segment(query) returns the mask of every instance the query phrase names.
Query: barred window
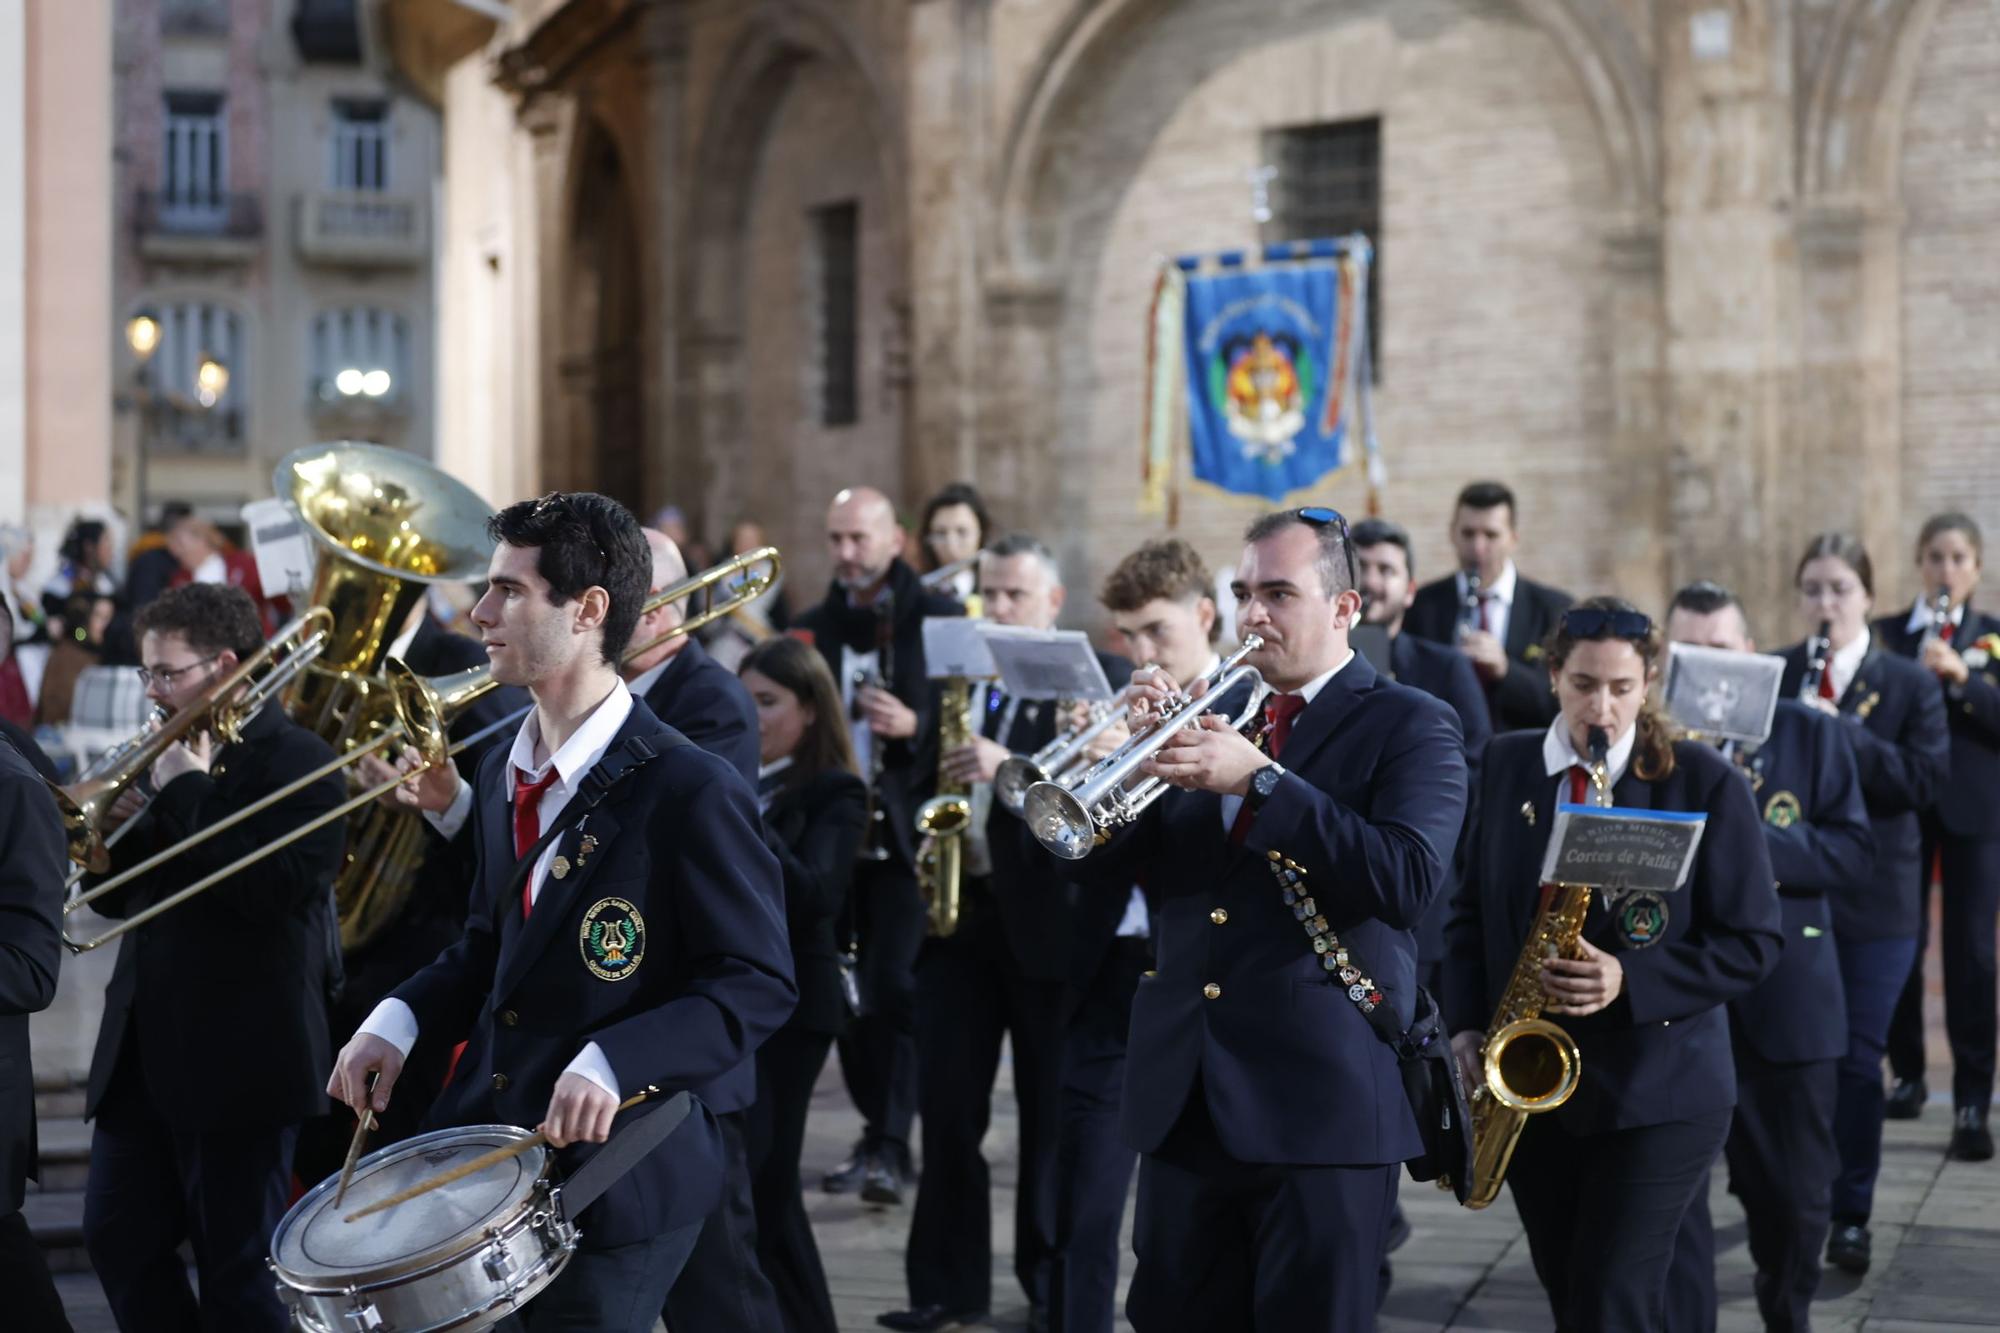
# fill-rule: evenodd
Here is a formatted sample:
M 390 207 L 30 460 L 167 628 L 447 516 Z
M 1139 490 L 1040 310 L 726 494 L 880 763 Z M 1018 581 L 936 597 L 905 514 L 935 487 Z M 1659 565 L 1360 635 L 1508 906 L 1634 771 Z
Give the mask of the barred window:
M 1337 237 L 1361 231 L 1371 243 L 1374 253 L 1368 281 L 1368 330 L 1374 379 L 1380 382 L 1382 313 L 1379 276 L 1384 250 L 1381 228 L 1381 123 L 1378 117 L 1282 129 L 1265 134 L 1266 160 L 1277 170 L 1271 185 L 1272 218 L 1265 226 L 1266 243 Z
M 311 359 L 313 395 L 322 403 L 362 400 L 396 402 L 403 398 L 407 376 L 407 324 L 403 317 L 391 311 L 369 307 L 347 307 L 322 311 L 313 319 Z
M 818 290 L 818 352 L 821 425 L 831 426 L 851 425 L 859 419 L 858 320 L 858 203 L 849 201 L 813 209 L 810 214 Z

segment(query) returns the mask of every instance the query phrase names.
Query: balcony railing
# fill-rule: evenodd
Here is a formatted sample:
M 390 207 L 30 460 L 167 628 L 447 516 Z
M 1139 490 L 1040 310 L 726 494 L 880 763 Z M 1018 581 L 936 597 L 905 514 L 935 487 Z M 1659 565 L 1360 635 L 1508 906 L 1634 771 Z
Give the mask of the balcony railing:
M 263 231 L 261 200 L 255 193 L 195 196 L 140 190 L 135 199 L 134 226 L 142 254 L 158 259 L 246 260 L 254 254 Z
M 419 197 L 362 191 L 306 193 L 298 198 L 298 244 L 301 257 L 308 262 L 348 266 L 402 266 L 420 264 L 428 257 L 430 243 L 426 202 Z

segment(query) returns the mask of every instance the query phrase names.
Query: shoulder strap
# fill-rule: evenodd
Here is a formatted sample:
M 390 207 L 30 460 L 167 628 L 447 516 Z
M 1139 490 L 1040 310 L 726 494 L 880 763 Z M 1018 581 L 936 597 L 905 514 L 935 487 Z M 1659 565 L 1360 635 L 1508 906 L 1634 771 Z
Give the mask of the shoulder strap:
M 678 733 L 670 730 L 654 737 L 631 736 L 618 748 L 609 752 L 586 774 L 577 797 L 571 800 L 556 821 L 517 862 L 498 900 L 503 903 L 512 902 L 518 895 L 527 876 L 548 846 L 571 828 L 600 803 L 625 778 L 668 749 L 692 743 Z

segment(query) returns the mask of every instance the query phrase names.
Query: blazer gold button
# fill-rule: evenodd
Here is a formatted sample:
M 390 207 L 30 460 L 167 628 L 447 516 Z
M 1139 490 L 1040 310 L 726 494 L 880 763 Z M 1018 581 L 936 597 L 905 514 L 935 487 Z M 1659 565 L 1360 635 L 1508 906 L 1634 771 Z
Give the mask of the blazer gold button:
M 1228 919 L 1228 915 L 1227 910 L 1219 907 L 1210 912 L 1210 918 L 1213 923 L 1217 925 L 1221 925 L 1226 923 Z
M 495 1074 L 492 1079 L 492 1086 L 494 1091 L 499 1092 L 505 1091 L 509 1084 L 507 1076 L 503 1074 Z
M 518 1022 L 518 1013 L 510 1009 L 500 1013 L 499 1019 L 502 1024 L 509 1027 L 515 1027 Z
M 1221 994 L 1221 987 L 1217 984 L 1212 982 L 1206 984 L 1203 988 L 1203 993 L 1206 998 L 1210 1000 L 1214 1000 L 1219 998 Z

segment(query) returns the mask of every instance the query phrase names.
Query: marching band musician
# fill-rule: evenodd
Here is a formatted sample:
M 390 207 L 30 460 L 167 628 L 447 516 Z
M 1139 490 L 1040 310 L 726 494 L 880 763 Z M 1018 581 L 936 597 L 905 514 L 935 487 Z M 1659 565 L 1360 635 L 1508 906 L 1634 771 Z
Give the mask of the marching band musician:
M 26 1178 L 35 1172 L 37 1141 L 29 1015 L 47 1009 L 55 999 L 61 955 L 60 927 L 63 886 L 68 867 L 63 821 L 40 773 L 10 742 L 0 739 L 0 1292 L 5 1292 L 10 1322 L 30 1333 L 69 1333 L 70 1328 L 41 1248 L 22 1213 Z
M 1055 1185 L 1062 1015 L 1071 923 L 1065 885 L 1047 874 L 1040 855 L 1023 844 L 1019 822 L 991 797 L 991 783 L 1005 758 L 1039 750 L 1068 722 L 1054 702 L 1011 699 L 997 684 L 971 684 L 974 734 L 967 743 L 940 756 L 943 774 L 974 792 L 957 928 L 950 936 L 925 939 L 917 967 L 918 1074 L 923 1163 L 906 1254 L 910 1308 L 878 1317 L 883 1327 L 923 1332 L 984 1319 L 991 1302 L 992 1226 L 987 1164 L 982 1154 L 1003 1035 L 1011 1051 L 1019 1136 L 1013 1267 L 1033 1310 L 1046 1313 L 1055 1228 Z M 1053 629 L 1066 599 L 1060 568 L 1046 545 L 1016 533 L 992 542 L 979 557 L 979 584 L 986 616 L 998 625 Z M 1122 682 L 1132 674 L 1129 661 L 1100 653 L 1105 678 Z
M 265 1267 L 266 1243 L 286 1209 L 298 1126 L 321 1110 L 330 1053 L 326 989 L 339 964 L 331 892 L 345 842 L 337 819 L 135 930 L 123 943 L 108 990 L 89 1081 L 85 1114 L 94 1120 L 84 1222 L 85 1243 L 121 1329 L 206 1326 L 280 1330 L 290 1323 Z M 333 759 L 331 747 L 269 703 L 245 721 L 234 744 L 198 735 L 163 750 L 150 771 L 157 794 L 148 805 L 130 789 L 113 808 L 105 831 L 139 821 L 111 852 L 113 871 L 128 869 Z M 212 686 L 265 645 L 257 606 L 240 587 L 195 582 L 163 593 L 137 617 L 147 695 L 172 715 L 201 705 Z M 215 837 L 188 849 L 96 903 L 105 916 L 128 916 L 269 843 L 341 803 L 344 780 L 334 772 Z M 198 1302 L 177 1249 L 190 1240 L 199 1278 Z M 247 1059 L 214 1060 L 215 1043 L 224 1040 Z
M 1750 786 L 1778 887 L 1784 942 L 1778 965 L 1761 984 L 1728 1005 L 1739 1097 L 1725 1145 L 1730 1185 L 1745 1209 L 1756 1299 L 1767 1329 L 1795 1333 L 1809 1329 L 1838 1158 L 1833 1138 L 1837 1061 L 1846 1048 L 1844 1000 L 1828 895 L 1871 891 L 1868 873 L 1874 849 L 1854 757 L 1840 724 L 1790 699 L 1778 701 L 1767 740 L 1747 749 L 1732 741 L 1723 746 Z M 1697 1188 L 1682 1225 L 1670 1282 L 1671 1327 L 1693 1333 L 1715 1329 L 1717 1310 L 1713 1232 L 1706 1188 Z M 1682 589 L 1670 603 L 1669 641 L 1747 654 L 1756 651 L 1741 602 L 1725 588 L 1704 581 Z
M 1215 715 L 1170 735 L 1140 770 L 1174 787 L 1069 872 L 1122 901 L 1138 879 L 1157 897 L 1158 973 L 1142 980 L 1134 1004 L 1121 1120 L 1127 1141 L 1143 1154 L 1135 1244 L 1139 1264 L 1126 1309 L 1138 1333 L 1177 1330 L 1344 1331 L 1373 1326 L 1379 1257 L 1400 1164 L 1423 1151 L 1393 1055 L 1359 1006 L 1389 1004 L 1404 1028 L 1414 1017 L 1416 923 L 1441 885 L 1465 802 L 1463 743 L 1450 708 L 1422 693 L 1384 681 L 1347 643 L 1361 610 L 1345 522 L 1335 510 L 1313 507 L 1270 514 L 1250 526 L 1234 582 L 1239 632 L 1264 639 L 1248 660 L 1269 687 L 1258 744 Z M 1140 684 L 1135 728 L 1168 698 L 1164 681 Z M 1314 941 L 1337 940 L 1356 977 L 1335 976 Z M 1287 905 L 1291 876 L 1314 905 Z
M 581 1216 L 582 1243 L 560 1276 L 517 1315 L 525 1329 L 647 1330 L 653 1324 L 724 1184 L 722 1136 L 706 1104 L 742 1106 L 755 1073 L 748 1059 L 795 1002 L 777 864 L 763 843 L 753 793 L 731 766 L 687 742 L 632 696 L 616 669 L 644 603 L 651 558 L 636 518 L 605 496 L 557 493 L 503 509 L 487 525 L 496 545 L 487 590 L 474 610 L 497 680 L 527 687 L 537 704 L 506 756 L 490 752 L 470 789 L 447 767 L 414 779 L 412 800 L 436 816 L 442 832 L 470 837 L 477 865 L 472 911 L 463 938 L 383 1002 L 341 1053 L 327 1091 L 357 1111 L 386 1108 L 412 1045 L 472 1034 L 452 1080 L 430 1113 L 431 1124 L 537 1123 L 553 1148 L 607 1141 L 621 1099 L 647 1088 L 695 1094 L 695 1112 Z
M 923 573 L 934 574 L 953 565 L 969 562 L 984 546 L 993 525 L 986 505 L 976 487 L 959 481 L 945 486 L 925 503 L 918 532 L 927 567 Z M 978 569 L 970 563 L 948 578 L 938 590 L 970 606 L 978 591 Z
M 1929 923 L 1929 889 L 1934 866 L 1942 882 L 1941 948 L 1945 991 L 1945 1022 L 1952 1052 L 1954 1123 L 1949 1154 L 1962 1161 L 1988 1161 L 1995 1151 L 1987 1120 L 1993 1092 L 1996 1051 L 1996 916 L 2000 916 L 2000 831 L 1993 816 L 2000 793 L 2000 619 L 1973 611 L 1968 600 L 1980 580 L 1983 544 L 1978 524 L 1961 512 L 1931 516 L 1919 534 L 1917 560 L 1922 591 L 1909 615 L 1880 618 L 1873 627 L 1888 650 L 1912 657 L 1936 677 L 1950 728 L 1950 781 L 1939 786 L 1934 803 L 1922 815 L 1918 954 L 1891 1024 L 1888 1049 L 1895 1082 L 1887 1113 L 1894 1118 L 1915 1118 L 1926 1099 L 1922 958 Z M 1950 605 L 1944 619 L 1937 620 L 1935 598 L 1941 591 Z
M 857 773 L 837 685 L 816 650 L 796 638 L 778 635 L 751 648 L 741 667 L 742 679 L 758 710 L 760 733 L 759 799 L 784 876 L 785 904 L 799 998 L 797 1009 L 757 1051 L 757 1098 L 750 1108 L 748 1134 L 759 1263 L 777 1293 L 783 1333 L 835 1333 L 836 1321 L 822 1264 L 801 1196 L 799 1166 L 813 1090 L 832 1044 L 846 1022 L 836 928 L 843 915 L 867 819 L 867 787 Z
M 1707 823 L 1687 882 L 1672 892 L 1592 897 L 1575 956 L 1543 961 L 1544 1014 L 1563 1027 L 1581 1048 L 1581 1079 L 1573 1096 L 1557 1109 L 1526 1118 L 1507 1176 L 1558 1330 L 1664 1330 L 1669 1264 L 1683 1215 L 1724 1141 L 1737 1091 L 1722 1005 L 1751 990 L 1775 965 L 1781 945 L 1780 914 L 1765 845 L 1746 786 L 1713 748 L 1672 738 L 1670 722 L 1648 698 L 1664 648 L 1652 621 L 1621 599 L 1598 596 L 1568 608 L 1543 648 L 1560 713 L 1544 732 L 1497 736 L 1488 749 L 1448 931 L 1445 1012 L 1467 1087 L 1480 1087 L 1479 1052 L 1547 891 L 1536 890 L 1557 801 L 1585 801 L 1587 733 L 1600 728 L 1609 739 L 1606 775 L 1616 806 L 1704 813 Z
M 1466 485 L 1457 496 L 1449 533 L 1460 568 L 1457 573 L 1422 586 L 1411 599 L 1404 628 L 1421 638 L 1457 647 L 1471 660 L 1483 683 L 1490 705 L 1493 732 L 1546 728 L 1556 711 L 1544 685 L 1543 643 L 1563 609 L 1573 601 L 1569 593 L 1520 577 L 1512 557 L 1518 545 L 1516 501 L 1512 490 L 1500 482 L 1482 481 Z
M 900 1204 L 904 1182 L 912 1177 L 909 1136 L 917 1104 L 915 967 L 925 928 L 925 912 L 915 883 L 914 814 L 936 778 L 935 704 L 923 654 L 923 618 L 959 614 L 959 603 L 923 587 L 916 573 L 899 557 L 903 537 L 888 497 L 869 487 L 839 491 L 828 509 L 827 530 L 835 574 L 824 601 L 799 615 L 794 629 L 816 645 L 842 688 L 858 763 L 864 775 L 873 777 L 871 824 L 850 898 L 857 949 L 861 1012 L 838 1043 L 843 1075 L 865 1129 L 851 1156 L 824 1177 L 829 1193 L 858 1189 L 869 1203 Z
M 1946 779 L 1950 743 L 1941 692 L 1928 672 L 1874 643 L 1866 618 L 1873 599 L 1872 562 L 1860 541 L 1843 533 L 1824 533 L 1810 541 L 1794 572 L 1802 623 L 1810 635 L 1826 625 L 1828 656 L 1816 688 L 1801 692 L 1810 664 L 1807 643 L 1786 648 L 1783 690 L 1828 716 L 1840 718 L 1854 753 L 1876 848 L 1866 891 L 1832 896 L 1833 925 L 1846 1005 L 1847 1046 L 1839 1065 L 1834 1129 L 1840 1164 L 1833 1191 L 1827 1259 L 1849 1273 L 1862 1274 L 1870 1266 L 1870 1221 L 1885 1109 L 1882 1067 L 1889 1022 L 1917 952 L 1920 871 L 1919 813 Z

